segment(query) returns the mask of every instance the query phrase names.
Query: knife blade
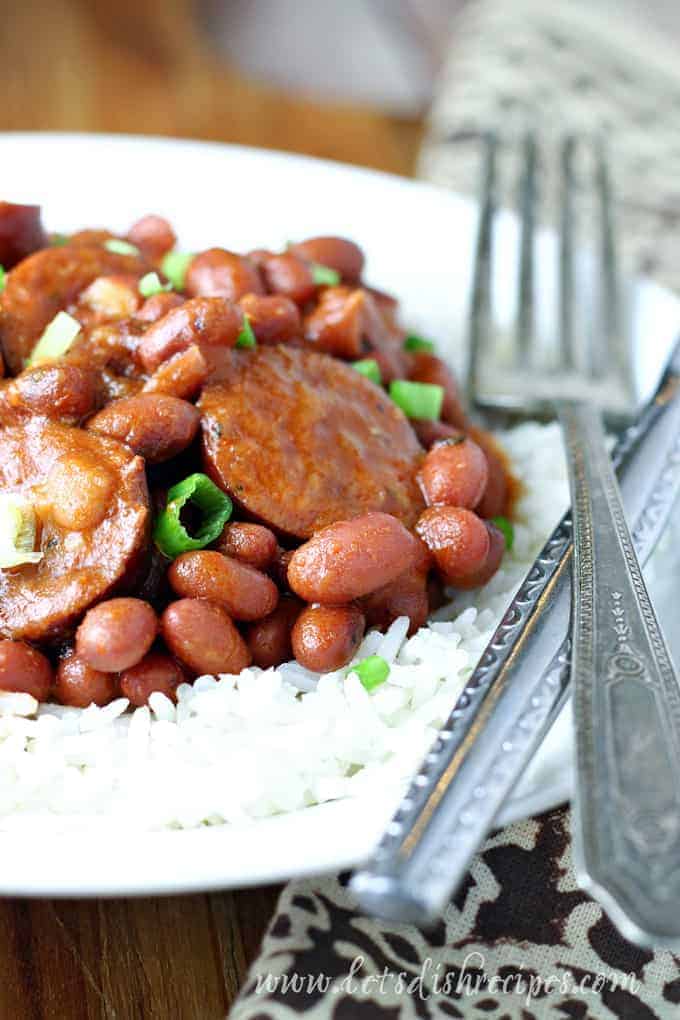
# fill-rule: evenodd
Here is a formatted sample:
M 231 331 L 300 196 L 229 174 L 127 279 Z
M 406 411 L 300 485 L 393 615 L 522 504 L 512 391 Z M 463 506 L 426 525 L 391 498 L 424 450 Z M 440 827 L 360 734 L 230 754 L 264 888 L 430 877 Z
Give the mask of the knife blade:
M 548 539 L 518 591 L 402 801 L 369 863 L 352 877 L 351 888 L 363 909 L 387 919 L 429 924 L 439 916 L 468 869 L 471 860 L 492 827 L 497 814 L 568 696 L 569 668 L 570 563 L 572 548 L 572 521 L 568 511 Z M 636 423 L 622 433 L 612 455 L 618 472 L 623 500 L 640 563 L 646 562 L 662 533 L 680 489 L 680 342 L 676 347 L 656 395 Z

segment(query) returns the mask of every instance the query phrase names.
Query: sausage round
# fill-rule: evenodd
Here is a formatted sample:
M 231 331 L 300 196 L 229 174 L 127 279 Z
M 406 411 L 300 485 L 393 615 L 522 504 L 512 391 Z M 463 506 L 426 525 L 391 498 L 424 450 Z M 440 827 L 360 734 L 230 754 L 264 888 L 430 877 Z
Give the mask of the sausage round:
M 0 299 L 2 314 L 0 325 L 0 344 L 11 372 L 18 373 L 48 324 L 60 310 L 67 310 L 85 289 L 99 276 L 131 273 L 139 279 L 146 270 L 148 265 L 137 256 L 122 255 L 109 251 L 101 245 L 85 244 L 48 248 L 38 251 L 24 260 L 8 274 L 5 288 Z
M 288 580 L 293 591 L 307 602 L 318 602 L 326 604 L 342 604 L 364 596 L 393 581 L 407 569 L 417 563 L 422 555 L 419 541 L 395 518 L 383 513 L 373 513 L 352 520 L 339 522 L 323 529 L 294 552 L 288 568 Z
M 0 572 L 0 636 L 40 641 L 53 639 L 68 631 L 88 607 L 124 585 L 134 583 L 143 565 L 151 526 L 144 462 L 118 441 L 59 424 L 34 419 L 25 425 L 0 430 L 0 490 L 20 493 L 35 506 L 42 525 L 40 540 L 43 557 L 40 562 Z M 54 496 L 44 492 L 46 481 L 57 479 L 60 472 L 70 477 L 69 462 L 91 469 L 92 475 L 82 469 L 79 477 L 98 481 L 92 490 L 79 493 L 79 509 L 88 525 L 75 530 L 72 521 L 63 521 L 61 510 L 55 515 L 51 501 Z M 103 475 L 112 483 L 105 505 L 97 506 L 102 491 L 97 487 Z
M 238 673 L 250 664 L 251 656 L 245 643 L 223 606 L 201 599 L 181 599 L 170 604 L 165 610 L 161 619 L 162 633 L 170 652 L 196 674 Z
M 364 635 L 365 621 L 364 615 L 356 606 L 348 605 L 331 606 L 313 605 L 304 609 L 297 619 L 292 631 L 292 647 L 295 658 L 300 665 L 314 672 L 323 673 L 338 669 L 345 665 L 352 659 L 358 648 Z
M 381 390 L 350 367 L 324 355 L 288 346 L 233 353 L 222 385 L 205 387 L 198 405 L 202 415 L 204 461 L 208 475 L 253 517 L 284 533 L 305 539 L 329 523 L 373 511 L 383 511 L 412 526 L 424 504 L 414 477 L 423 454 L 413 431 L 399 408 Z
M 87 422 L 87 429 L 116 439 L 127 444 L 136 453 L 143 457 L 150 463 L 159 463 L 177 455 L 189 446 L 198 432 L 200 417 L 195 407 L 186 401 L 169 395 L 145 393 L 111 402 Z

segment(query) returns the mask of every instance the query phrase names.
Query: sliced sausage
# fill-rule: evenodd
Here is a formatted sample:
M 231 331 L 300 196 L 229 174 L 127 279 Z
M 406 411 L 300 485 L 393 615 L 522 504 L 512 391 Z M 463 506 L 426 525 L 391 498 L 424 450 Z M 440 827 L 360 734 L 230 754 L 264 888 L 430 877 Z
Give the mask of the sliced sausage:
M 40 562 L 0 571 L 0 636 L 40 641 L 53 639 L 66 633 L 87 608 L 120 587 L 134 583 L 145 562 L 150 523 L 149 503 L 143 460 L 115 440 L 35 418 L 25 425 L 0 430 L 0 490 L 19 493 L 34 505 L 40 522 L 40 547 L 44 555 Z
M 410 527 L 424 505 L 414 478 L 423 452 L 403 413 L 381 390 L 350 367 L 324 355 L 288 346 L 233 353 L 222 385 L 205 387 L 198 406 L 202 416 L 203 444 L 206 469 L 216 483 L 253 516 L 282 533 L 307 538 L 327 524 L 372 511 L 391 513 Z
M 68 245 L 43 249 L 26 258 L 8 274 L 5 288 L 0 299 L 0 344 L 10 371 L 14 374 L 20 371 L 45 328 L 60 310 L 69 310 L 82 292 L 98 277 L 107 275 L 128 274 L 141 277 L 149 266 L 138 257 L 111 252 L 102 246 L 89 244 Z
M 161 394 L 146 393 L 111 402 L 87 422 L 87 429 L 120 440 L 150 463 L 159 463 L 177 455 L 189 446 L 198 432 L 200 417 L 195 407 L 187 401 Z
M 294 552 L 288 568 L 288 580 L 293 591 L 306 601 L 328 604 L 339 604 L 349 602 L 368 594 L 397 579 L 404 571 L 417 564 L 422 559 L 421 544 L 395 517 L 382 513 L 372 513 L 347 521 L 339 522 L 324 528 Z

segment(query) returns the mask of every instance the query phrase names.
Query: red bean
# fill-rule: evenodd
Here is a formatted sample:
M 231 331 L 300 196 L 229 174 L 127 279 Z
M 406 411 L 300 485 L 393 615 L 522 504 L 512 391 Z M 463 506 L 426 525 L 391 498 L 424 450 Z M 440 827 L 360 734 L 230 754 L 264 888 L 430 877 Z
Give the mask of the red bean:
M 0 641 L 0 690 L 4 691 L 29 694 L 40 702 L 47 702 L 54 674 L 49 660 L 40 652 L 23 642 L 5 639 Z
M 408 617 L 410 622 L 409 635 L 413 634 L 426 623 L 429 613 L 429 601 L 427 587 L 427 574 L 411 568 L 399 576 L 396 580 L 367 596 L 361 602 L 361 607 L 365 613 L 368 626 L 386 630 L 394 620 L 402 616 Z
M 258 343 L 263 344 L 272 344 L 285 343 L 301 337 L 302 331 L 302 324 L 299 309 L 293 301 L 282 295 L 277 294 L 264 296 L 250 293 L 241 298 L 239 305 L 248 318 Z
M 238 673 L 250 664 L 251 656 L 243 639 L 224 608 L 220 605 L 201 599 L 182 599 L 169 604 L 161 618 L 161 630 L 170 652 L 196 674 Z
M 365 621 L 363 613 L 354 605 L 337 606 L 312 605 L 303 610 L 297 619 L 292 632 L 292 646 L 294 655 L 299 664 L 312 671 L 321 673 L 333 671 L 345 665 L 352 659 L 358 648 L 364 635 Z
M 216 545 L 216 549 L 226 556 L 230 556 L 259 570 L 265 571 L 274 560 L 277 554 L 278 547 L 275 535 L 267 528 L 261 525 L 245 522 L 234 522 L 226 525 Z
M 86 429 L 109 436 L 129 445 L 134 452 L 142 456 L 150 463 L 160 463 L 177 455 L 189 446 L 197 434 L 200 422 L 199 413 L 193 405 L 176 397 L 155 393 L 145 393 L 111 402 L 87 422 Z
M 510 477 L 503 456 L 490 436 L 482 431 L 474 429 L 472 433 L 476 442 L 484 451 L 487 459 L 489 476 L 485 492 L 476 510 L 479 515 L 487 519 L 499 516 L 509 516 L 509 504 L 511 500 L 511 490 Z
M 154 214 L 149 214 L 135 222 L 128 232 L 126 239 L 136 246 L 148 257 L 153 260 L 159 260 L 165 254 L 173 249 L 177 239 L 173 229 L 168 221 L 164 218 Z
M 54 697 L 60 704 L 80 708 L 85 708 L 92 704 L 102 707 L 114 700 L 118 692 L 118 683 L 116 674 L 103 672 L 93 668 L 80 656 L 72 652 L 60 661 L 57 670 L 56 679 L 52 693 Z
M 303 603 L 293 596 L 284 595 L 273 612 L 264 618 L 249 625 L 246 632 L 246 638 L 254 664 L 263 669 L 277 666 L 293 658 L 291 635 L 292 628 L 303 607 Z
M 328 604 L 340 604 L 351 601 L 375 590 L 394 580 L 419 557 L 419 547 L 415 538 L 396 518 L 384 513 L 371 513 L 351 520 L 330 525 L 319 532 L 295 551 L 288 566 L 288 580 L 293 591 L 306 601 Z
M 477 444 L 463 436 L 438 442 L 426 455 L 422 464 L 418 480 L 428 505 L 444 504 L 472 509 L 479 503 L 484 493 L 488 482 L 489 472 L 486 456 Z
M 140 341 L 137 352 L 140 361 L 147 372 L 154 372 L 162 362 L 193 345 L 198 346 L 210 364 L 214 348 L 233 348 L 242 328 L 243 320 L 242 311 L 230 302 L 221 297 L 199 297 L 185 302 L 170 311 L 151 325 Z
M 454 427 L 443 422 L 426 419 L 410 419 L 410 423 L 416 433 L 421 444 L 427 451 L 437 442 L 448 439 L 456 439 L 462 435 L 461 430 Z
M 264 294 L 264 288 L 258 267 L 246 257 L 218 248 L 212 248 L 196 256 L 189 265 L 186 276 L 185 289 L 190 296 L 221 297 L 236 302 L 247 293 Z
M 42 225 L 40 206 L 16 204 L 2 201 L 0 205 L 0 263 L 7 271 L 27 256 L 41 248 L 46 247 L 48 242 Z
M 232 618 L 246 621 L 260 619 L 272 612 L 278 601 L 279 591 L 271 579 L 256 569 L 216 551 L 203 550 L 184 553 L 175 560 L 168 571 L 168 579 L 173 590 L 182 598 L 202 598 L 221 603 Z
M 143 392 L 154 393 L 160 393 L 186 400 L 195 397 L 207 380 L 209 375 L 209 366 L 198 345 L 192 345 L 184 351 L 180 352 L 161 364 L 149 378 L 143 388 Z
M 3 400 L 13 411 L 30 415 L 39 415 L 60 420 L 67 424 L 76 424 L 92 413 L 96 406 L 98 394 L 97 377 L 95 373 L 84 366 L 63 361 L 58 363 L 41 365 L 25 370 L 7 384 L 3 391 Z
M 145 300 L 141 306 L 135 314 L 135 319 L 150 324 L 157 321 L 173 309 L 180 306 L 185 302 L 185 298 L 181 295 L 174 292 L 169 292 L 165 291 L 153 295 Z
M 485 523 L 471 510 L 456 507 L 442 506 L 429 508 L 421 515 L 416 526 L 417 532 L 433 554 L 437 567 L 447 582 L 455 586 L 459 583 L 463 584 L 476 575 L 484 564 L 490 551 L 490 537 Z
M 288 580 L 288 568 L 293 555 L 294 550 L 289 550 L 279 547 L 274 559 L 270 565 L 268 572 L 278 586 L 284 591 L 290 588 Z
M 150 648 L 156 636 L 158 623 L 155 613 L 149 604 L 137 598 L 115 598 L 101 603 L 88 611 L 76 633 L 76 653 L 95 669 L 105 672 L 115 672 L 127 669 L 140 661 Z
M 287 254 L 272 255 L 264 259 L 262 265 L 262 270 L 267 290 L 271 293 L 281 294 L 289 298 L 297 304 L 305 304 L 315 296 L 317 289 L 310 267 L 304 260 L 293 254 Z
M 187 677 L 182 667 L 168 655 L 152 652 L 147 655 L 138 663 L 121 674 L 119 683 L 121 694 L 129 700 L 132 706 L 139 707 L 146 705 L 151 694 L 156 692 L 161 693 L 174 702 L 176 701 L 176 688 L 182 683 L 187 681 Z
M 444 390 L 444 397 L 441 415 L 443 421 L 462 429 L 466 428 L 467 419 L 462 405 L 457 384 L 453 375 L 444 362 L 439 358 L 427 352 L 422 351 L 411 354 L 411 367 L 409 373 L 410 380 L 442 386 Z
M 353 242 L 345 238 L 332 236 L 317 236 L 291 246 L 290 251 L 308 261 L 322 265 L 337 271 L 344 282 L 355 283 L 360 279 L 364 265 L 364 255 L 360 247 Z
M 505 537 L 501 531 L 489 521 L 485 522 L 490 541 L 489 551 L 484 562 L 477 572 L 464 579 L 459 579 L 456 586 L 461 589 L 467 590 L 480 587 L 488 583 L 500 567 L 506 548 Z

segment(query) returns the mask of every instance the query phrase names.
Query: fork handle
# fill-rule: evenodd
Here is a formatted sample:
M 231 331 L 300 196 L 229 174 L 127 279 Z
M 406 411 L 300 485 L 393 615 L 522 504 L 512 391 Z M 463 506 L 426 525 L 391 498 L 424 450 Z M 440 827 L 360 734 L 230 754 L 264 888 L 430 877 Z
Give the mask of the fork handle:
M 562 402 L 557 406 L 568 453 L 574 532 L 574 583 L 572 587 L 572 658 L 571 673 L 576 749 L 576 776 L 573 827 L 575 866 L 582 884 L 594 894 L 627 937 L 640 943 L 651 930 L 670 945 L 680 937 L 680 687 L 645 585 L 626 520 L 599 413 L 584 403 Z

